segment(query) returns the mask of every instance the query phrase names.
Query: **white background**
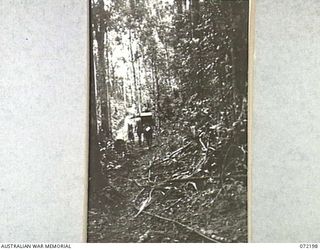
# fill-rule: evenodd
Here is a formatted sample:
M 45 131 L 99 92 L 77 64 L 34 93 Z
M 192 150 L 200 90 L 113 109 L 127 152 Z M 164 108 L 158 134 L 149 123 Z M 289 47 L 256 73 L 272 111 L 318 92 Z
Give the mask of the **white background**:
M 256 0 L 256 26 L 255 71 L 253 87 L 253 160 L 252 170 L 253 174 L 252 227 L 252 236 L 254 242 L 291 242 L 320 241 L 320 111 L 320 0 Z
M 87 159 L 88 103 L 87 28 L 87 2 L 83 0 L 0 0 L 1 32 L 0 45 L 0 128 L 0 242 L 60 241 L 65 242 L 81 242 L 83 238 L 83 226 L 85 221 L 86 177 Z
M 0 242 L 24 242 L 80 242 L 84 240 L 87 159 L 88 123 L 88 73 L 87 0 L 1 0 L 0 5 L 1 29 L 0 48 L 1 61 L 0 66 L 0 171 Z M 319 186 L 320 166 L 320 86 L 319 82 L 320 28 L 319 22 L 320 4 L 319 0 L 256 0 L 256 55 L 253 94 L 253 161 L 252 238 L 254 242 L 292 242 L 320 240 L 320 190 Z

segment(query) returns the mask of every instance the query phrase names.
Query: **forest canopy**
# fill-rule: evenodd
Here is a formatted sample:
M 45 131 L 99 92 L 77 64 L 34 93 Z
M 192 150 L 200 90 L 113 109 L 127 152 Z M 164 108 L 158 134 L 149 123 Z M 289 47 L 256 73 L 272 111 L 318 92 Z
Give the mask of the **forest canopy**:
M 242 109 L 242 103 L 247 97 L 247 61 L 248 1 L 224 1 L 220 0 L 202 1 L 173 0 L 169 1 L 151 0 L 142 1 L 136 0 L 125 1 L 97 0 L 91 2 L 92 8 L 92 37 L 96 78 L 98 126 L 109 136 L 112 129 L 111 107 L 115 100 L 122 100 L 125 106 L 136 105 L 139 112 L 146 106 L 153 109 L 158 117 L 166 118 L 174 108 L 180 116 L 181 111 L 174 104 L 179 102 L 196 104 L 191 99 L 206 101 L 207 97 L 211 99 L 215 108 L 213 114 L 217 120 L 222 119 L 221 113 L 227 114 L 229 122 L 235 122 Z
M 91 38 L 90 125 L 89 240 L 102 242 L 106 240 L 113 242 L 131 241 L 142 242 L 247 242 L 247 109 L 248 75 L 248 36 L 249 0 L 90 0 L 90 31 Z M 139 123 L 146 114 L 152 117 L 152 122 L 146 123 L 140 130 Z M 160 231 L 168 235 L 164 236 L 155 235 Z M 181 235 L 175 226 L 183 228 Z M 146 139 L 148 148 L 142 143 Z M 154 220 L 141 216 L 152 216 Z M 135 139 L 138 135 L 138 145 Z

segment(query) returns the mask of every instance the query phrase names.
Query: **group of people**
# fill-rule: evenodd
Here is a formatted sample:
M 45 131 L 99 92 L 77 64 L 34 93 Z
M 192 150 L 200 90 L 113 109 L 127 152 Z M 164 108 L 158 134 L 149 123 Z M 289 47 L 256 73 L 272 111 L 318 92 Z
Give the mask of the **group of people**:
M 147 123 L 148 124 L 142 124 L 142 122 L 140 120 L 136 122 L 135 130 L 134 127 L 132 124 L 128 124 L 128 138 L 130 142 L 134 142 L 135 140 L 134 132 L 136 132 L 138 139 L 139 146 L 142 146 L 144 141 L 146 141 L 149 148 L 152 146 L 152 142 L 153 132 L 152 125 Z

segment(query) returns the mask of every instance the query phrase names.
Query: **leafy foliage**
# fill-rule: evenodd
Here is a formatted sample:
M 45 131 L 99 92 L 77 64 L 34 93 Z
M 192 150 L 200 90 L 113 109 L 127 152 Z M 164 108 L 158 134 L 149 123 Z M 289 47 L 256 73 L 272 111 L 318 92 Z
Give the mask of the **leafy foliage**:
M 95 105 L 97 128 L 99 159 L 99 172 L 106 187 L 100 189 L 96 197 L 101 203 L 101 197 L 114 202 L 107 209 L 127 209 L 131 212 L 118 218 L 128 218 L 131 214 L 143 229 L 160 221 L 171 222 L 192 233 L 196 232 L 196 237 L 184 234 L 176 236 L 179 242 L 209 240 L 224 242 L 246 241 L 247 155 L 247 47 L 248 1 L 199 0 L 151 1 L 143 0 L 116 1 L 98 0 L 92 2 L 93 52 L 96 63 L 96 77 L 92 87 L 96 88 Z M 148 151 L 136 149 L 134 145 L 121 155 L 114 150 L 113 139 L 109 132 L 118 130 L 122 125 L 126 111 L 133 107 L 139 113 L 143 108 L 152 109 L 156 119 L 156 142 L 154 148 Z M 142 232 L 137 229 L 141 234 L 132 236 L 138 242 L 153 242 L 160 238 L 165 241 L 166 237 L 157 237 L 152 240 L 153 231 L 149 229 Z M 123 199 L 131 203 L 131 209 L 114 197 L 124 195 Z M 105 221 L 91 224 L 93 228 L 100 227 Z M 139 219 L 146 215 L 153 216 L 153 219 Z M 132 225 L 128 221 L 128 231 Z M 126 197 L 127 193 L 135 198 Z M 175 242 L 172 238 L 166 241 Z

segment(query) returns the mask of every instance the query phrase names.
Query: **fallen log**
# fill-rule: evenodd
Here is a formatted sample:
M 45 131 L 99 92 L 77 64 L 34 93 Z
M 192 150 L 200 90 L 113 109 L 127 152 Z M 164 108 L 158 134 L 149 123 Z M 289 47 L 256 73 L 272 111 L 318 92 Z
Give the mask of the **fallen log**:
M 167 207 L 162 211 L 164 211 L 168 210 L 173 207 L 183 199 L 181 198 L 179 198 L 179 199 L 174 202 L 174 203 Z
M 218 176 L 211 176 L 195 177 L 191 177 L 181 178 L 171 179 L 158 183 L 152 182 L 154 183 L 149 183 L 152 185 L 144 185 L 138 184 L 136 180 L 134 180 L 137 186 L 138 186 L 141 188 L 151 188 L 159 190 L 163 190 L 166 185 L 173 183 L 179 183 L 191 181 L 198 181 L 210 179 L 219 180 L 221 180 L 221 176 L 220 175 Z M 227 177 L 235 179 L 247 179 L 247 175 L 230 175 L 232 176 L 227 176 Z
M 192 142 L 188 142 L 187 144 L 172 152 L 170 155 L 163 159 L 157 162 L 155 161 L 152 162 L 146 170 L 148 170 L 154 166 L 162 164 L 168 161 L 178 154 L 179 153 L 186 149 L 190 146 Z
M 223 243 L 223 241 L 219 241 L 211 238 L 202 233 L 195 229 L 187 225 L 183 224 L 180 222 L 173 219 L 167 218 L 159 215 L 144 211 L 141 212 L 144 214 L 146 214 L 150 216 L 155 217 L 162 220 L 169 222 L 171 222 L 180 226 L 186 229 L 191 232 L 192 232 L 205 239 L 211 242 L 216 243 Z M 136 209 L 138 210 L 137 207 Z
M 182 182 L 195 181 L 200 180 L 213 179 L 219 179 L 221 178 L 220 175 L 218 176 L 212 176 L 196 177 L 191 177 L 181 178 L 171 179 L 166 181 L 160 184 L 162 184 L 174 182 Z M 229 176 L 226 177 L 228 177 L 236 179 L 247 178 L 247 175 L 233 175 Z

